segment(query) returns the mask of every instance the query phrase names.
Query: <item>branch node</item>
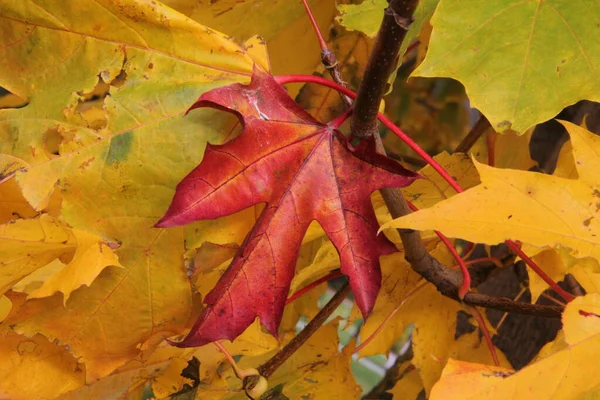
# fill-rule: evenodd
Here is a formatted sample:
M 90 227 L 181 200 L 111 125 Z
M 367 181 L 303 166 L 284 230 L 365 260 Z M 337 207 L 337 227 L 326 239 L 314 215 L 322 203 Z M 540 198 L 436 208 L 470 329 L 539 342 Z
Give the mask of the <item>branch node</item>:
M 384 11 L 384 15 L 389 15 L 393 17 L 397 25 L 406 31 L 408 31 L 414 21 L 414 17 L 404 17 L 397 14 L 391 7 L 387 7 Z

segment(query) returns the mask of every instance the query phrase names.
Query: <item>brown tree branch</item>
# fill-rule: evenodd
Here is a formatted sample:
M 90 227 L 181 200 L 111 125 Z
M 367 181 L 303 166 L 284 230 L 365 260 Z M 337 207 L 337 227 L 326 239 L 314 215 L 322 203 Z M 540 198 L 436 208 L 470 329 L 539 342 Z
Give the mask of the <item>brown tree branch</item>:
M 379 104 L 383 96 L 386 82 L 394 64 L 389 62 L 392 54 L 396 58 L 405 34 L 398 31 L 399 25 L 395 17 L 402 16 L 402 21 L 410 21 L 417 2 L 410 0 L 391 0 L 378 35 L 376 44 L 370 59 L 355 102 L 355 110 L 352 122 L 352 134 L 356 137 L 366 137 L 370 135 L 374 137 L 377 150 L 382 154 L 386 153 L 377 129 L 376 115 Z M 405 252 L 405 258 L 410 264 L 412 269 L 434 285 L 442 295 L 459 301 L 458 292 L 462 278 L 460 272 L 445 267 L 429 254 L 422 241 L 419 232 L 407 229 L 398 229 Z M 510 299 L 493 297 L 476 293 L 468 293 L 463 301 L 467 304 L 522 314 L 535 315 L 553 318 L 559 318 L 562 311 L 562 307 L 546 306 L 516 302 Z M 411 212 L 399 189 L 382 189 L 382 196 L 393 218 L 398 218 Z M 473 136 L 479 135 L 485 131 L 489 123 L 483 115 Z
M 387 80 L 396 65 L 400 47 L 411 22 L 418 0 L 390 0 L 370 58 L 354 104 L 354 110 L 351 128 L 352 135 L 359 138 L 374 137 L 378 151 L 382 154 L 386 154 L 377 128 L 377 113 L 386 88 Z M 458 290 L 462 278 L 459 272 L 445 267 L 429 254 L 422 241 L 419 233 L 413 230 L 399 229 L 404 248 L 406 259 L 414 270 L 435 286 L 441 294 L 459 301 Z M 345 283 L 332 298 L 306 326 L 306 327 L 276 354 L 258 368 L 259 374 L 266 379 L 310 338 L 343 301 L 350 292 L 349 284 Z M 560 317 L 563 308 L 557 306 L 543 306 L 516 302 L 510 299 L 492 297 L 476 293 L 468 293 L 463 300 L 467 304 L 495 309 L 503 311 L 556 318 Z M 398 189 L 382 189 L 382 196 L 393 218 L 397 218 L 411 212 L 405 200 Z M 333 53 L 322 52 L 322 61 L 337 83 L 343 84 Z M 244 379 L 244 386 L 246 390 L 256 384 L 256 375 Z
M 384 17 L 381 25 L 359 89 L 354 105 L 354 112 L 351 124 L 351 130 L 354 137 L 361 138 L 369 137 L 378 131 L 376 116 L 385 91 L 389 76 L 397 65 L 400 47 L 413 20 L 413 15 L 419 0 L 390 0 L 389 5 L 385 10 Z

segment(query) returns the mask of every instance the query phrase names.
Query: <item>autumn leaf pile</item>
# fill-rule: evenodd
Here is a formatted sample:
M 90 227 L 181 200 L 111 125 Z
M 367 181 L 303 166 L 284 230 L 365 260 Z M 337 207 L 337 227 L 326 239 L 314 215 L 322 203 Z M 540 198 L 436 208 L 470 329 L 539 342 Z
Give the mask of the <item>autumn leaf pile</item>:
M 338 268 L 349 277 L 356 304 L 348 314 L 331 320 L 269 378 L 269 385 L 290 398 L 359 398 L 362 391 L 351 374 L 352 343 L 340 350 L 338 330 L 354 325 L 363 341 L 387 320 L 385 327 L 358 355 L 386 354 L 412 328 L 412 359 L 401 367 L 408 372 L 389 390 L 398 398 L 415 398 L 423 389 L 430 398 L 515 398 L 533 392 L 536 398 L 592 398 L 598 394 L 600 259 L 600 139 L 584 127 L 562 121 L 571 140 L 563 147 L 553 176 L 528 171 L 534 164 L 527 151 L 532 127 L 582 99 L 599 100 L 600 30 L 592 17 L 600 12 L 598 5 L 585 1 L 575 6 L 567 0 L 490 2 L 421 0 L 403 50 L 416 38 L 422 44 L 390 80 L 389 115 L 429 150 L 452 149 L 468 130 L 466 99 L 486 117 L 497 132 L 494 167 L 488 166 L 487 148 L 481 140 L 468 154 L 440 152 L 435 158 L 467 191 L 458 195 L 429 165 L 414 173 L 375 152 L 369 140 L 353 146 L 332 122 L 345 109 L 338 94 L 316 85 L 280 87 L 269 75 L 325 73 L 311 25 L 300 3 L 263 1 L 113 0 L 0 0 L 0 49 L 0 223 L 0 398 L 22 399 L 164 398 L 193 386 L 195 399 L 245 398 L 225 356 L 210 342 L 219 339 L 244 368 L 259 366 L 294 337 L 299 317 L 311 319 L 318 311 L 317 300 L 329 290 L 324 283 L 284 308 L 287 296 Z M 442 296 L 408 266 L 396 231 L 390 227 L 419 229 L 429 252 L 448 268 L 457 263 L 431 230 L 436 229 L 452 238 L 490 245 L 513 239 L 557 282 L 570 273 L 588 293 L 567 304 L 562 317 L 563 329 L 526 368 L 515 372 L 500 351 L 500 367 L 495 366 L 478 330 L 455 337 L 460 303 Z M 338 60 L 343 77 L 355 89 L 360 82 L 386 2 L 377 0 L 356 5 L 308 1 Z M 405 187 L 401 192 L 423 211 L 392 221 L 378 192 L 381 187 Z M 535 301 L 548 286 L 529 270 L 529 288 Z M 386 147 L 401 156 L 409 151 L 391 135 L 383 137 Z M 193 375 L 181 373 L 195 357 L 200 363 Z M 417 77 L 455 78 L 465 86 L 449 80 L 424 80 Z M 190 348 L 171 346 L 185 339 Z

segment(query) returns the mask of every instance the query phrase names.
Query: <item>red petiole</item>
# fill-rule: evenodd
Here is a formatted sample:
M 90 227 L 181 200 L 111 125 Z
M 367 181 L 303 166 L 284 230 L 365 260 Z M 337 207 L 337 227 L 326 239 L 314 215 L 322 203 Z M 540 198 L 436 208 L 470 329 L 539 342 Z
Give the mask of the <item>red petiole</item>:
M 399 128 L 395 125 L 385 116 L 379 113 L 377 117 L 388 128 L 439 173 L 457 193 L 461 193 L 465 191 L 448 173 L 443 167 L 428 154 L 415 142 Z M 336 90 L 354 99 L 356 98 L 356 93 L 332 81 L 317 76 L 309 75 L 285 75 L 275 77 L 275 80 L 281 85 L 292 83 L 313 83 L 325 86 Z M 524 260 L 531 269 L 535 272 L 554 290 L 567 302 L 571 301 L 574 297 L 563 289 L 546 274 L 533 260 L 523 253 L 517 243 L 511 240 L 508 240 L 504 242 L 520 257 Z

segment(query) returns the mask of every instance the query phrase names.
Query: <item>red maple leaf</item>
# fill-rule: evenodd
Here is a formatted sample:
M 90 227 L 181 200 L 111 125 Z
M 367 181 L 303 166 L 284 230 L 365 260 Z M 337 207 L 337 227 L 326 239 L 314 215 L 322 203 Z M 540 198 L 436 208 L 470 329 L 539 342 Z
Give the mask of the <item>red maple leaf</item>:
M 354 149 L 343 135 L 331 126 L 317 121 L 294 102 L 272 76 L 256 68 L 250 85 L 234 84 L 204 93 L 191 108 L 211 107 L 235 113 L 243 123 L 244 131 L 240 136 L 223 145 L 208 145 L 201 163 L 178 184 L 173 201 L 165 215 L 155 226 L 166 227 L 225 216 L 259 203 L 267 203 L 264 210 L 221 279 L 205 299 L 206 307 L 184 341 L 174 344 L 181 347 L 199 346 L 221 339 L 234 340 L 258 317 L 271 334 L 276 336 L 303 237 L 311 221 L 317 220 L 340 254 L 342 272 L 348 276 L 359 308 L 365 317 L 372 309 L 381 284 L 379 256 L 398 251 L 383 235 L 377 235 L 378 226 L 369 195 L 379 188 L 407 186 L 419 176 L 390 159 L 377 153 L 372 140 L 366 140 Z

